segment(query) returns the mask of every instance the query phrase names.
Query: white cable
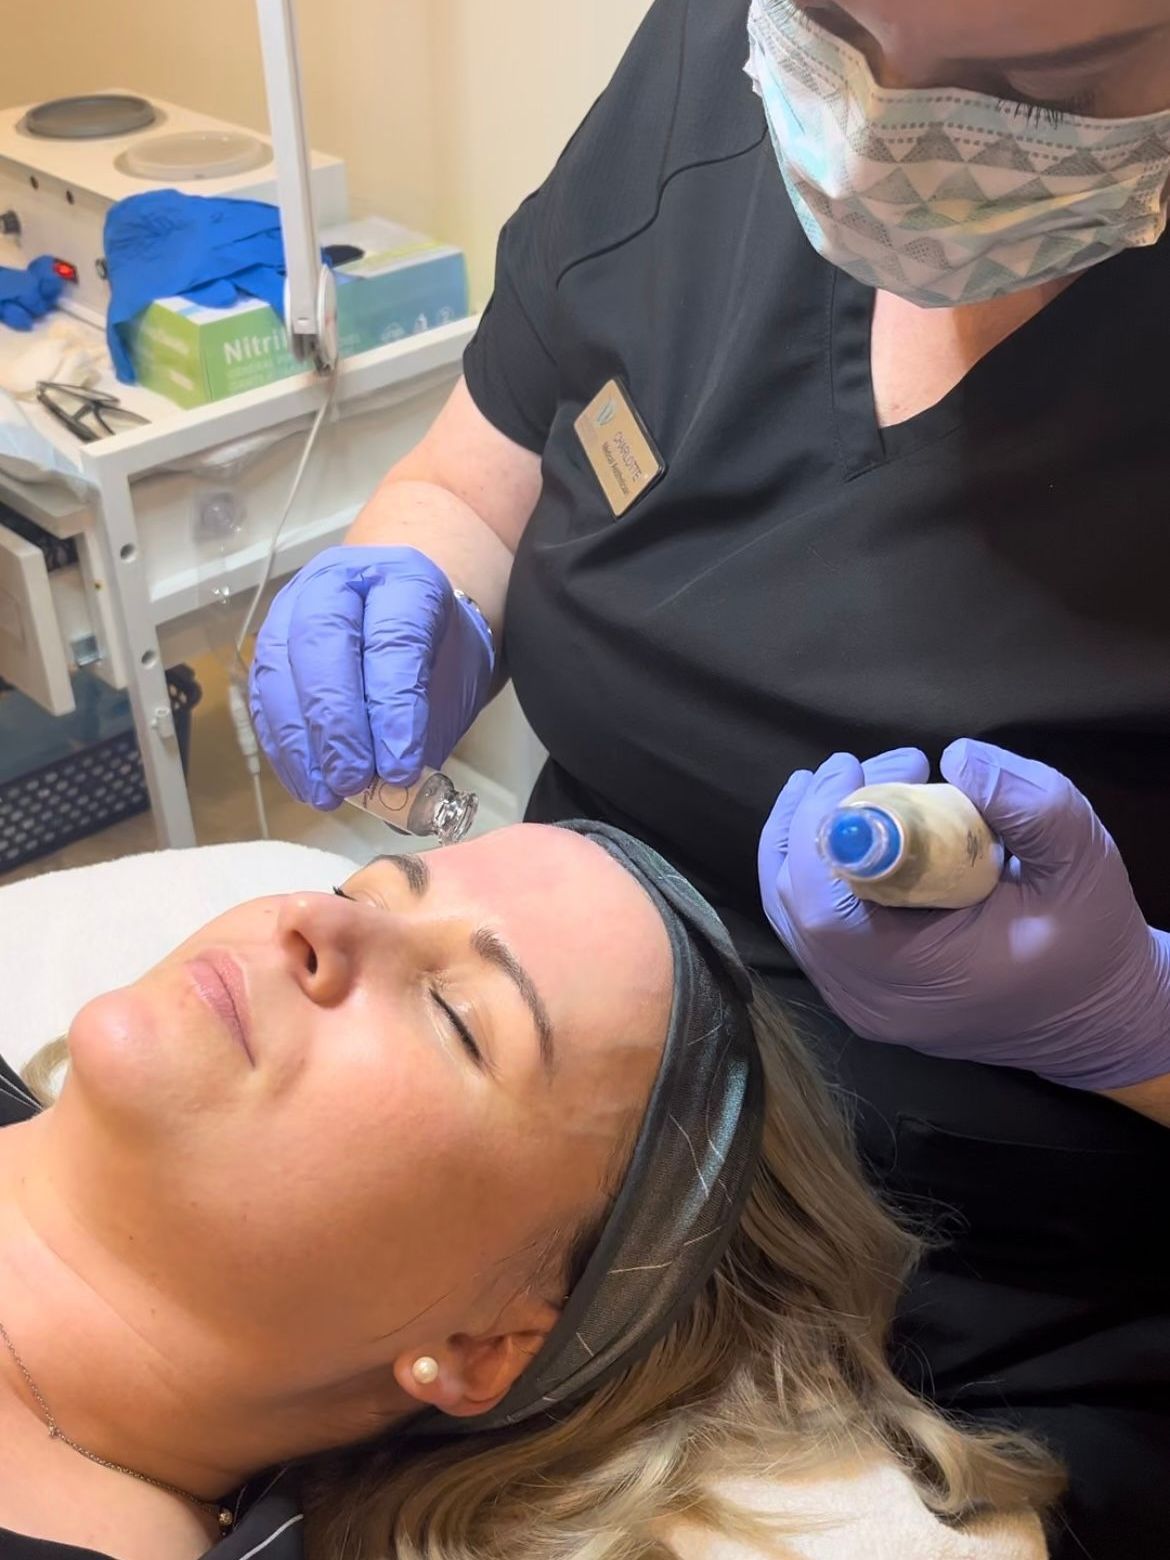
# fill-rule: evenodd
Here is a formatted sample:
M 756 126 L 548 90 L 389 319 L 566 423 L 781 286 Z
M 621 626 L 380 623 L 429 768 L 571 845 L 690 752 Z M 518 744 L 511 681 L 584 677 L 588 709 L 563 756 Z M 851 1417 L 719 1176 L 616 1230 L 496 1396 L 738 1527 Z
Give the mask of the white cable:
M 229 683 L 228 691 L 229 705 L 236 731 L 237 741 L 252 779 L 253 790 L 261 836 L 264 840 L 270 837 L 261 784 L 261 772 L 259 747 L 251 721 L 245 685 L 241 679 L 233 675 Z
M 335 370 L 330 376 L 326 395 L 310 429 L 285 505 L 272 537 L 261 576 L 236 642 L 236 656 L 242 662 L 243 649 L 261 600 L 271 578 L 279 541 L 292 509 L 321 428 L 331 405 L 337 384 L 337 375 Z
M 325 396 L 309 431 L 284 507 L 271 538 L 261 575 L 235 643 L 235 666 L 229 680 L 229 703 L 239 747 L 251 777 L 258 821 L 262 838 L 266 840 L 270 837 L 262 790 L 259 747 L 252 724 L 247 695 L 248 668 L 244 658 L 244 648 L 261 601 L 271 579 L 281 536 L 291 513 L 321 429 L 332 404 L 337 382 L 337 374 L 335 370 L 330 374 Z
M 261 777 L 259 770 L 252 774 L 253 795 L 262 839 L 267 841 L 270 837 L 269 827 L 263 795 Z

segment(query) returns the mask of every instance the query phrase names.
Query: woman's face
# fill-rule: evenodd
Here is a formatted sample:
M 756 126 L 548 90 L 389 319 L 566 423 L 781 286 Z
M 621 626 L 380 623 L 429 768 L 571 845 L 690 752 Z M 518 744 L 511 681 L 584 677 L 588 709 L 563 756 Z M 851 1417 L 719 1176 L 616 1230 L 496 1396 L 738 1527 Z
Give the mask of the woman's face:
M 971 0 L 966 5 L 939 0 L 797 0 L 803 10 L 865 52 L 877 79 L 888 87 L 964 87 L 1048 108 L 1102 118 L 1129 117 L 1170 109 L 1170 0 Z
M 600 847 L 566 831 L 521 826 L 421 858 L 379 859 L 348 880 L 345 898 L 315 893 L 254 900 L 213 921 L 135 984 L 88 1004 L 69 1032 L 73 1071 L 53 1118 L 87 1219 L 210 1332 L 227 1340 L 236 1391 L 264 1392 L 274 1377 L 305 1393 L 355 1380 L 402 1379 L 401 1359 L 513 1334 L 534 1347 L 555 1316 L 558 1274 L 547 1258 L 602 1208 L 615 1157 L 633 1137 L 657 1068 L 669 1016 L 672 964 L 664 927 L 646 894 Z M 488 1352 L 468 1378 L 471 1397 L 496 1397 L 518 1371 Z

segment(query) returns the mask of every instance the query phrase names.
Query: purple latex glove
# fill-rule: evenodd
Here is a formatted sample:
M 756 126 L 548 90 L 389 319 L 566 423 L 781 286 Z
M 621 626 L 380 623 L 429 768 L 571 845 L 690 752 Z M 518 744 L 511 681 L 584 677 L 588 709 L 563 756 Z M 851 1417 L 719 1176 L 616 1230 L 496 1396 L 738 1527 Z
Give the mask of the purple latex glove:
M 19 331 L 30 331 L 37 320 L 56 307 L 64 287 L 63 279 L 55 272 L 52 256 L 40 256 L 23 269 L 0 267 L 0 324 Z
M 477 610 L 455 594 L 446 576 L 430 559 L 410 547 L 335 546 L 318 555 L 279 592 L 258 635 L 250 679 L 250 704 L 257 737 L 283 784 L 300 800 L 327 811 L 364 789 L 378 775 L 393 783 L 412 785 L 424 767 L 440 768 L 487 700 L 495 667 L 491 633 Z
M 1117 848 L 1086 799 L 1053 769 L 975 740 L 959 740 L 945 751 L 942 775 L 971 799 L 1010 852 L 1001 882 L 986 901 L 972 909 L 949 912 L 883 908 L 857 900 L 846 884 L 832 876 L 816 849 L 818 829 L 830 810 L 863 783 L 928 780 L 929 762 L 917 750 L 896 750 L 863 765 L 850 755 L 836 755 L 816 772 L 793 774 L 778 799 L 760 840 L 759 869 L 764 907 L 772 926 L 835 1012 L 861 1037 L 906 1045 L 930 1054 L 1024 1068 L 1068 1086 L 1096 1090 L 1125 1087 L 1170 1072 L 1170 936 L 1146 926 Z

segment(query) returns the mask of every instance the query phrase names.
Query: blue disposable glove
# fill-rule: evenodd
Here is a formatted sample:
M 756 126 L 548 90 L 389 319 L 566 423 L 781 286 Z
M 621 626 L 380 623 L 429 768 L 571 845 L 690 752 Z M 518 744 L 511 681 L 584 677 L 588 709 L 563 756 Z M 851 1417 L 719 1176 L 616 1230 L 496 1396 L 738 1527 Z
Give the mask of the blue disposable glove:
M 759 870 L 763 902 L 770 923 L 835 1012 L 861 1037 L 906 1045 L 930 1054 L 1023 1068 L 1072 1087 L 1097 1090 L 1126 1087 L 1170 1072 L 1170 936 L 1146 926 L 1118 850 L 1086 799 L 1058 772 L 988 744 L 963 739 L 946 750 L 942 774 L 972 800 L 1011 853 L 1001 882 L 985 902 L 969 910 L 946 912 L 883 908 L 860 901 L 825 866 L 817 847 L 818 828 L 831 810 L 862 783 L 928 780 L 928 760 L 917 750 L 894 750 L 863 765 L 850 755 L 835 755 L 815 773 L 794 774 L 779 797 L 759 843 Z
M 285 263 L 278 208 L 270 204 L 229 198 L 186 195 L 174 190 L 157 190 L 129 197 L 111 206 L 105 220 L 104 245 L 111 292 L 106 335 L 119 380 L 131 384 L 135 376 L 120 329 L 160 297 L 183 296 L 210 307 L 228 308 L 243 297 L 256 297 L 269 304 L 283 322 Z
M 494 667 L 491 631 L 476 609 L 455 594 L 445 575 L 429 558 L 409 547 L 336 546 L 321 553 L 278 594 L 257 639 L 250 680 L 250 701 L 257 737 L 283 784 L 298 799 L 325 810 L 362 791 L 377 775 L 395 784 L 412 785 L 424 767 L 440 768 L 489 697 Z
M 0 324 L 19 331 L 29 331 L 37 320 L 55 308 L 63 290 L 64 282 L 53 268 L 54 263 L 51 256 L 42 256 L 33 260 L 25 270 L 0 266 Z

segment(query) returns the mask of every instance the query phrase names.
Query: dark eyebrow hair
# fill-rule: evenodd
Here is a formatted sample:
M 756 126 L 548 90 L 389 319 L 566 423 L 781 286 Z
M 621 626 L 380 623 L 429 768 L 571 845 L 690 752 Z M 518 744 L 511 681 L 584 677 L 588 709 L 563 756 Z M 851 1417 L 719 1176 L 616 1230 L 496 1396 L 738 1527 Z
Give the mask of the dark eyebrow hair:
M 992 63 L 1003 69 L 1020 71 L 1069 67 L 1095 62 L 1100 58 L 1136 45 L 1161 29 L 1164 24 L 1156 23 L 1065 48 L 1014 57 L 996 57 Z
M 501 971 L 513 982 L 531 1014 L 536 1028 L 542 1063 L 547 1073 L 555 1066 L 555 1044 L 552 1022 L 546 1006 L 534 982 L 512 951 L 497 933 L 487 928 L 481 928 L 474 933 L 471 940 L 473 951 L 483 960 Z M 398 868 L 406 878 L 412 895 L 421 898 L 430 885 L 430 870 L 424 858 L 415 854 L 389 853 L 372 858 L 371 864 L 384 861 Z
M 373 857 L 367 866 L 382 862 L 394 865 L 406 878 L 411 894 L 415 897 L 422 897 L 427 891 L 430 881 L 430 871 L 424 859 L 416 854 L 385 853 Z
M 551 1072 L 555 1063 L 555 1051 L 553 1029 L 547 1009 L 533 981 L 506 943 L 494 931 L 482 927 L 472 935 L 472 948 L 482 959 L 499 969 L 512 980 L 530 1011 L 537 1030 L 542 1062 L 546 1072 Z

